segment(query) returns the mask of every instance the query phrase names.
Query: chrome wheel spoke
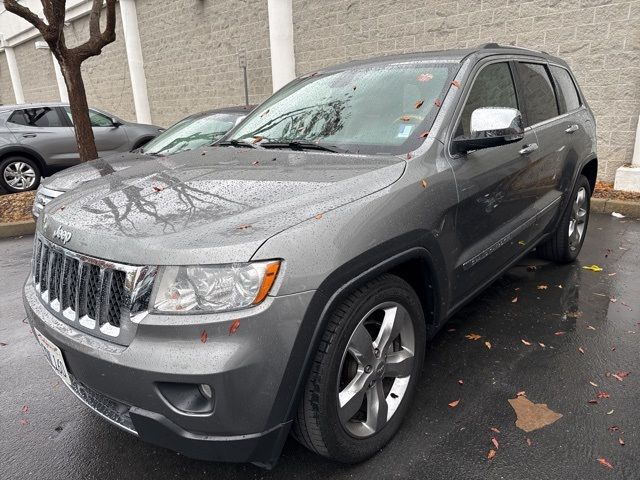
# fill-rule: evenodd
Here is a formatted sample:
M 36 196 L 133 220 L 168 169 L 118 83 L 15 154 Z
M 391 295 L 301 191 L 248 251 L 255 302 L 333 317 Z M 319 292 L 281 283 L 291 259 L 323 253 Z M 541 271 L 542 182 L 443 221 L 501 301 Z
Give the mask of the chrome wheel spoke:
M 365 395 L 367 383 L 367 378 L 363 373 L 359 372 L 349 384 L 339 394 L 339 416 L 342 422 L 348 422 L 357 413 L 362 405 Z
M 406 349 L 402 349 L 402 350 L 395 352 L 389 354 L 386 361 L 385 377 L 391 377 L 395 378 L 402 377 L 407 377 L 411 375 L 413 368 L 414 354 Z
M 367 391 L 367 415 L 366 426 L 373 432 L 377 432 L 381 430 L 387 422 L 388 411 L 388 407 L 384 391 L 383 383 L 379 380 L 375 385 Z
M 399 309 L 395 306 L 384 309 L 384 317 L 377 337 L 373 344 L 374 348 L 378 349 L 382 355 L 395 339 L 398 335 L 403 322 L 407 320 L 404 317 L 404 309 Z
M 355 358 L 359 365 L 363 366 L 370 364 L 373 357 L 373 347 L 371 335 L 370 335 L 363 322 L 361 322 L 354 331 L 349 341 L 347 348 L 348 352 Z

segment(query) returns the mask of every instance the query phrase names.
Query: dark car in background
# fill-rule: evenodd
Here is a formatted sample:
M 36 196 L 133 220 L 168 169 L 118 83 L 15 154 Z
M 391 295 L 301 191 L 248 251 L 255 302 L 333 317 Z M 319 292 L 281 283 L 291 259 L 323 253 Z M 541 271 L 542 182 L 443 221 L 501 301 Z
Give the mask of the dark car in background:
M 80 160 L 69 105 L 62 103 L 39 103 L 35 104 L 5 105 L 0 106 L 0 189 L 10 193 L 16 193 L 37 188 L 42 177 L 58 170 L 78 164 Z M 120 152 L 126 152 L 140 147 L 158 135 L 163 130 L 157 126 L 128 122 L 108 113 L 90 107 L 89 115 L 99 156 L 105 156 Z
M 35 200 L 33 208 L 33 214 L 36 218 L 44 206 L 53 198 L 86 182 L 132 166 L 137 163 L 157 157 L 171 155 L 181 152 L 212 144 L 218 140 L 234 127 L 249 113 L 254 109 L 253 105 L 221 108 L 198 113 L 182 119 L 142 147 L 133 151 L 107 157 L 84 163 L 57 173 L 50 177 L 43 179 Z

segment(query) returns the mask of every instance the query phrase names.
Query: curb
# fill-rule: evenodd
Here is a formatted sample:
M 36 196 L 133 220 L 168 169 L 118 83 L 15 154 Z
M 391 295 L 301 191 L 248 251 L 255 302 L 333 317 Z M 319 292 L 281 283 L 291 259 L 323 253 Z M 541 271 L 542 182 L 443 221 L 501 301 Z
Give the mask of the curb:
M 640 218 L 640 202 L 636 201 L 620 200 L 613 199 L 591 198 L 591 208 L 593 212 L 610 214 L 613 212 L 617 212 L 627 216 L 638 218 Z
M 0 223 L 0 239 L 15 237 L 25 235 L 32 235 L 35 231 L 35 221 L 31 220 L 26 221 L 11 223 Z

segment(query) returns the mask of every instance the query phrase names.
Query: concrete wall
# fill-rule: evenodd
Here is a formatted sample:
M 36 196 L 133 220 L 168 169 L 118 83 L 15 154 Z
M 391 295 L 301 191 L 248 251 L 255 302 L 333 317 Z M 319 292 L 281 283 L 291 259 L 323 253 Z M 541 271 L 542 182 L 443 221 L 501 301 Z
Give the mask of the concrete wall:
M 15 103 L 15 98 L 9 73 L 6 55 L 3 51 L 0 54 L 0 104 L 11 104 Z
M 353 59 L 386 54 L 474 46 L 487 42 L 497 42 L 543 50 L 566 59 L 572 67 L 597 117 L 601 179 L 611 181 L 618 166 L 631 161 L 636 124 L 640 110 L 640 2 L 613 0 L 481 0 L 402 2 L 387 0 L 294 0 L 294 44 L 298 75 L 321 67 Z
M 155 0 L 137 0 L 138 19 L 152 119 L 157 124 L 167 126 L 189 114 L 215 107 L 244 104 L 244 91 L 242 73 L 238 61 L 238 53 L 245 49 L 248 67 L 250 103 L 262 102 L 271 92 L 271 82 L 267 6 L 266 0 L 220 0 L 216 1 L 184 0 L 174 0 L 162 2 L 162 9 Z
M 42 41 L 42 37 L 38 37 L 15 47 L 14 50 L 22 84 L 24 97 L 26 102 L 52 101 L 59 101 L 60 98 L 56 82 L 53 60 L 49 49 L 35 49 L 35 41 Z

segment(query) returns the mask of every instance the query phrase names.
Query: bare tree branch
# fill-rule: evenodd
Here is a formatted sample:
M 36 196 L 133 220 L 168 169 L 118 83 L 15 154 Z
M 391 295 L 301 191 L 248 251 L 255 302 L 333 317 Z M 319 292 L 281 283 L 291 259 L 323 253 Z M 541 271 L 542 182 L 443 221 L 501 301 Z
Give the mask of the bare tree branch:
M 4 0 L 4 5 L 6 10 L 19 16 L 27 21 L 37 28 L 40 32 L 44 34 L 48 29 L 48 25 L 28 8 L 23 6 L 19 4 L 17 0 Z

